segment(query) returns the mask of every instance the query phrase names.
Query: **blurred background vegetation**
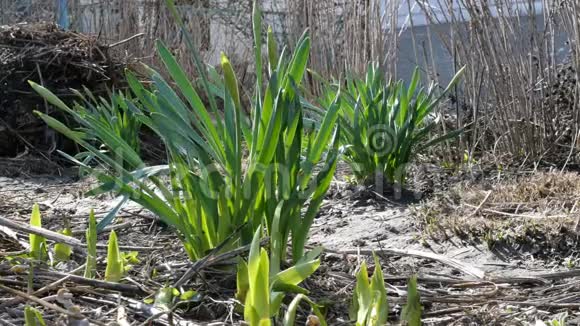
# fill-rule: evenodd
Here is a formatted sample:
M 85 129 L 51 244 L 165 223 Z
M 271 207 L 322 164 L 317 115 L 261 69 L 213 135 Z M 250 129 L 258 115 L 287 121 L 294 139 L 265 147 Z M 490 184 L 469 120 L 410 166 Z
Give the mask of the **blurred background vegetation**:
M 433 81 L 445 85 L 461 66 L 467 65 L 463 85 L 453 90 L 446 112 L 449 129 L 461 128 L 467 125 L 469 130 L 453 144 L 448 144 L 442 155 L 449 161 L 462 159 L 449 146 L 457 146 L 471 158 L 491 153 L 494 160 L 517 158 L 518 162 L 544 160 L 556 164 L 576 164 L 578 121 L 576 74 L 580 10 L 576 1 L 535 0 L 505 0 L 485 1 L 463 0 L 318 0 L 262 0 L 263 26 L 272 26 L 279 45 L 293 45 L 307 27 L 313 41 L 309 67 L 326 78 L 340 78 L 350 73 L 363 74 L 369 61 L 378 61 L 381 69 L 389 78 L 409 80 L 415 66 L 421 67 L 423 84 Z M 193 64 L 181 58 L 188 56 L 182 37 L 161 0 L 67 0 L 70 29 L 95 35 L 109 44 L 143 33 L 141 37 L 117 47 L 121 54 L 138 58 L 155 67 L 160 66 L 152 43 L 157 39 L 163 40 L 189 73 L 194 74 Z M 255 81 L 252 59 L 251 1 L 211 0 L 179 0 L 177 5 L 206 62 L 217 65 L 220 51 L 228 53 L 242 85 L 250 89 Z M 59 1 L 29 0 L 0 0 L 0 24 L 59 20 Z M 307 81 L 314 96 L 321 90 L 315 79 L 308 75 Z

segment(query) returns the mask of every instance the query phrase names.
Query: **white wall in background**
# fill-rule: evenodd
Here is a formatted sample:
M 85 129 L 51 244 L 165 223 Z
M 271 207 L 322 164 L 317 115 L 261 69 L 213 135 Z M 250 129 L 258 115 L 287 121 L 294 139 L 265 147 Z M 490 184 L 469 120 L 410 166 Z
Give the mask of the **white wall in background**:
M 397 28 L 405 28 L 409 26 L 411 18 L 414 26 L 422 26 L 427 25 L 429 21 L 418 2 L 423 3 L 425 7 L 430 7 L 435 14 L 434 20 L 443 23 L 451 20 L 448 8 L 448 2 L 452 2 L 453 11 L 456 19 L 460 20 L 469 21 L 470 18 L 463 4 L 463 0 L 447 1 L 449 0 L 383 0 L 382 5 L 383 13 L 392 1 L 396 1 L 399 5 L 398 18 L 398 24 Z M 503 0 L 499 1 L 493 0 L 489 0 L 491 12 L 493 16 L 497 16 L 500 10 L 526 15 L 530 11 L 528 7 L 529 0 Z M 543 6 L 542 0 L 535 0 L 533 4 L 537 15 L 542 14 Z

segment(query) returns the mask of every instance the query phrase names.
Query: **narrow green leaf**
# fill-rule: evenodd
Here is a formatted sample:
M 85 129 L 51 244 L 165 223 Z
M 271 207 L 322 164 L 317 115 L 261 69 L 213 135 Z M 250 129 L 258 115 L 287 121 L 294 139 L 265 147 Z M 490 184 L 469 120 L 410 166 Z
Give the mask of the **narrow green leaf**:
M 221 56 L 221 65 L 224 73 L 224 77 L 225 85 L 227 88 L 234 101 L 235 106 L 237 110 L 241 110 L 241 104 L 240 100 L 238 84 L 236 76 L 232 66 L 229 60 L 226 55 L 222 51 Z
M 445 134 L 430 140 L 419 147 L 418 150 L 424 150 L 437 144 L 456 137 L 460 135 L 464 132 L 465 128 L 461 128 L 461 129 L 454 130 L 449 132 Z
M 402 313 L 402 318 L 407 321 L 409 326 L 420 326 L 421 324 L 422 306 L 421 306 L 419 294 L 417 288 L 417 276 L 412 276 L 409 280 L 407 287 L 407 303 L 404 307 Z
M 322 153 L 324 149 L 328 146 L 330 137 L 331 136 L 338 117 L 340 105 L 340 99 L 338 94 L 336 99 L 332 106 L 328 109 L 315 140 L 313 146 L 313 150 L 308 157 L 309 162 L 316 162 L 319 160 Z
M 416 67 L 411 78 L 411 82 L 408 88 L 407 93 L 407 98 L 411 99 L 412 98 L 420 79 L 419 68 L 420 67 Z
M 262 78 L 263 74 L 262 55 L 262 46 L 261 23 L 262 25 L 261 9 L 259 5 L 259 1 L 254 0 L 252 10 L 252 22 L 254 41 L 254 49 L 256 77 L 256 83 L 257 101 L 259 102 L 261 99 Z
M 218 115 L 218 111 L 216 102 L 210 90 L 209 81 L 207 76 L 207 72 L 201 58 L 199 51 L 194 44 L 193 38 L 177 9 L 174 0 L 166 0 L 166 4 L 171 14 L 177 23 L 180 28 L 185 40 L 186 45 L 189 51 L 192 55 L 198 73 L 201 77 L 202 84 L 207 96 L 214 115 L 217 117 Z M 217 123 L 219 124 L 219 118 Z
M 273 277 L 272 281 L 278 281 L 285 284 L 298 285 L 316 271 L 320 265 L 320 259 L 308 261 L 300 261 L 295 265 L 285 270 L 280 272 Z
M 214 126 L 211 118 L 197 92 L 196 92 L 184 71 L 177 62 L 175 58 L 167 48 L 161 41 L 157 41 L 157 50 L 171 76 L 176 82 L 184 96 L 189 102 L 192 108 L 209 134 L 207 139 L 215 141 L 219 139 L 218 133 Z
M 97 225 L 97 232 L 101 232 L 104 228 L 113 222 L 117 214 L 121 208 L 125 206 L 129 199 L 129 196 L 125 195 L 120 197 L 118 202 L 116 206 L 112 209 L 101 219 Z M 95 190 L 97 189 L 92 189 Z
M 38 93 L 51 104 L 66 112 L 70 113 L 74 112 L 70 108 L 53 93 L 44 87 L 33 82 L 34 81 L 29 81 L 29 83 L 34 90 Z
M 370 287 L 373 293 L 373 297 L 371 309 L 369 318 L 372 325 L 386 325 L 388 320 L 389 307 L 387 300 L 387 294 L 382 271 L 379 260 L 377 255 L 373 253 L 374 259 L 375 267 L 372 278 L 371 277 Z
M 270 320 L 270 302 L 269 271 L 269 262 L 268 255 L 265 249 L 262 248 L 260 254 L 260 259 L 259 270 L 257 274 L 249 277 L 255 279 L 254 288 L 249 287 L 253 297 L 252 301 L 260 319 L 260 324 Z
M 316 325 L 327 326 L 326 321 L 324 317 L 317 304 L 311 300 L 306 296 L 302 294 L 297 294 L 288 306 L 288 309 L 285 314 L 282 324 L 284 326 L 292 326 L 296 325 L 295 319 L 297 311 L 300 306 L 301 301 L 305 301 L 309 304 L 313 311 L 318 322 L 307 323 L 307 325 Z M 315 318 L 313 316 L 309 316 L 308 320 Z
M 360 267 L 360 269 L 356 277 L 356 292 L 358 301 L 357 303 L 358 307 L 357 316 L 357 325 L 365 325 L 371 309 L 372 294 L 369 282 L 367 269 L 366 262 L 363 262 Z
M 248 266 L 243 259 L 239 259 L 237 266 L 236 283 L 236 288 L 237 288 L 235 296 L 237 300 L 241 302 L 245 302 L 249 286 Z
M 307 35 L 307 31 L 305 31 L 301 39 L 297 45 L 297 49 L 295 50 L 294 55 L 289 65 L 288 75 L 297 85 L 301 84 L 307 65 L 310 52 L 310 39 Z
M 271 247 L 271 256 L 270 275 L 277 275 L 280 269 L 281 261 L 282 257 L 281 256 L 283 248 L 285 248 L 285 243 L 286 239 L 283 234 L 283 231 L 280 224 L 281 212 L 284 205 L 284 201 L 280 201 L 277 206 L 274 215 L 272 222 L 270 233 L 271 241 L 270 243 Z
M 183 301 L 188 301 L 194 299 L 194 297 L 198 295 L 198 292 L 193 290 L 190 290 L 183 292 L 179 297 L 179 299 Z
M 88 227 L 86 231 L 87 256 L 84 274 L 84 278 L 94 278 L 96 275 L 97 246 L 97 227 L 95 215 L 93 210 L 91 209 L 89 216 Z
M 277 46 L 274 34 L 271 26 L 268 27 L 267 36 L 267 44 L 268 54 L 269 64 L 269 68 L 270 76 L 272 73 L 276 68 L 278 64 L 278 57 Z
M 278 280 L 271 282 L 270 288 L 272 292 L 287 294 L 293 293 L 298 294 L 309 294 L 309 291 L 299 286 L 287 283 L 282 282 Z M 277 313 L 278 308 L 273 308 L 275 309 L 271 309 L 271 311 L 276 311 Z M 271 302 L 274 300 L 273 298 Z
M 29 235 L 30 253 L 31 257 L 35 260 L 40 261 L 46 261 L 48 258 L 46 239 L 42 236 L 31 233 Z M 41 214 L 40 213 L 39 205 L 35 203 L 33 206 L 30 221 L 30 225 L 35 227 L 42 228 Z
M 466 69 L 466 66 L 463 66 L 454 76 L 443 92 L 428 106 L 432 108 L 439 104 L 439 103 L 443 98 L 459 81 L 464 73 Z M 431 110 L 430 108 L 429 111 Z

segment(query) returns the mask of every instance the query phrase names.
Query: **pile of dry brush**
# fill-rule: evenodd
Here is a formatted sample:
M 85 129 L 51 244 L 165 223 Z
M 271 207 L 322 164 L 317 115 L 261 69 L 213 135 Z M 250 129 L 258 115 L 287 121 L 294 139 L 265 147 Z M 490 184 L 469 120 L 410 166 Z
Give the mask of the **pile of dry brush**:
M 33 110 L 47 111 L 52 109 L 29 87 L 28 80 L 34 81 L 47 87 L 63 98 L 73 99 L 70 88 L 79 89 L 84 85 L 97 94 L 109 88 L 121 86 L 123 79 L 123 71 L 128 62 L 112 55 L 112 46 L 101 44 L 96 37 L 61 30 L 55 25 L 47 22 L 39 24 L 21 24 L 9 26 L 0 26 L 0 156 L 14 156 L 29 151 L 49 151 L 55 147 L 62 148 L 64 144 L 56 144 L 62 140 L 55 139 L 55 135 L 33 114 Z

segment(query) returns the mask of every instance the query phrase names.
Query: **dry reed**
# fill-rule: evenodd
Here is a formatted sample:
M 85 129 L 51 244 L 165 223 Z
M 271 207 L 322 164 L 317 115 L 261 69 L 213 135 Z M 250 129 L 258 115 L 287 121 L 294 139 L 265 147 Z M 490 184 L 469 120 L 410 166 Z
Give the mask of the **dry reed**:
M 262 0 L 266 24 L 272 24 L 281 44 L 293 44 L 305 28 L 309 28 L 313 41 L 310 67 L 325 77 L 341 77 L 348 73 L 362 73 L 370 61 L 377 61 L 388 76 L 397 78 L 401 56 L 407 56 L 427 73 L 427 80 L 438 80 L 438 73 L 450 67 L 441 67 L 434 57 L 434 43 L 441 43 L 452 60 L 452 71 L 466 64 L 467 69 L 462 85 L 453 96 L 458 100 L 454 108 L 458 127 L 473 122 L 461 145 L 471 154 L 491 152 L 497 157 L 507 155 L 530 161 L 536 161 L 556 153 L 558 159 L 572 160 L 575 156 L 580 121 L 576 101 L 580 92 L 577 82 L 569 105 L 563 107 L 554 96 L 554 85 L 558 86 L 559 62 L 557 36 L 564 33 L 571 42 L 573 66 L 580 66 L 576 55 L 580 46 L 575 40 L 580 39 L 580 10 L 577 1 L 541 0 L 543 10 L 539 11 L 534 0 L 497 0 L 493 2 L 474 0 L 321 0 L 317 1 L 301 0 L 271 1 Z M 145 37 L 125 44 L 121 50 L 144 57 L 145 62 L 155 65 L 153 41 L 158 38 L 164 40 L 181 59 L 187 59 L 180 34 L 167 14 L 162 0 L 89 1 L 72 0 L 72 17 L 85 17 L 73 20 L 73 25 L 115 41 L 143 32 Z M 250 1 L 202 0 L 183 0 L 178 2 L 185 18 L 206 58 L 212 61 L 220 50 L 226 50 L 240 66 L 236 68 L 242 75 L 251 70 Z M 416 27 L 412 18 L 401 16 L 403 11 L 418 8 L 427 17 L 426 40 L 418 40 L 414 34 Z M 51 19 L 52 1 L 30 0 L 31 6 L 28 14 L 30 19 Z M 15 9 L 13 0 L 0 0 L 0 24 L 9 22 L 7 18 L 23 20 L 22 16 L 5 14 Z M 411 33 L 412 53 L 401 53 L 401 26 L 407 26 Z M 193 72 L 193 67 L 188 65 L 187 70 Z M 561 129 L 567 129 L 566 138 Z
M 449 68 L 441 66 L 434 57 L 434 43 L 441 43 L 452 60 L 453 71 L 466 64 L 467 70 L 461 87 L 454 95 L 458 101 L 454 106 L 457 128 L 469 123 L 471 127 L 461 143 L 470 155 L 492 152 L 497 157 L 509 156 L 532 162 L 542 159 L 561 162 L 576 155 L 576 136 L 578 132 L 578 110 L 576 105 L 561 105 L 559 101 L 563 95 L 568 103 L 576 103 L 577 96 L 559 94 L 561 62 L 557 37 L 564 33 L 569 40 L 580 39 L 578 24 L 578 5 L 573 1 L 540 0 L 542 7 L 538 8 L 538 1 L 530 0 L 515 1 L 499 0 L 493 2 L 469 0 L 387 1 L 369 0 L 347 1 L 316 1 L 296 0 L 291 2 L 286 25 L 288 35 L 295 38 L 306 27 L 310 28 L 314 44 L 311 66 L 324 76 L 341 76 L 348 72 L 361 73 L 369 61 L 378 61 L 387 75 L 397 78 L 397 62 L 401 62 L 401 56 L 411 56 L 427 73 L 428 79 L 437 81 L 440 72 Z M 390 26 L 404 26 L 400 14 L 406 9 L 410 11 L 418 6 L 427 19 L 425 40 L 416 39 L 412 16 L 405 18 L 413 44 L 413 54 L 399 52 L 402 30 L 394 29 Z M 576 57 L 572 51 L 572 61 Z

